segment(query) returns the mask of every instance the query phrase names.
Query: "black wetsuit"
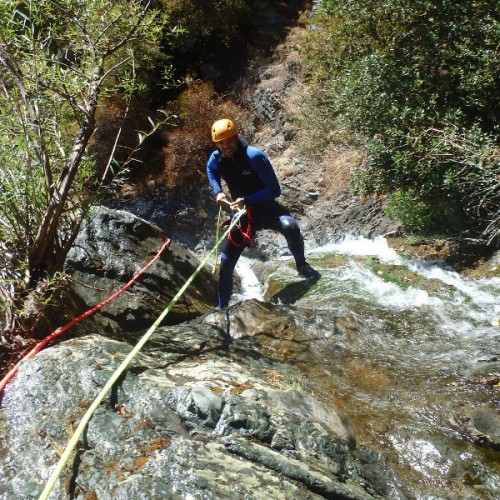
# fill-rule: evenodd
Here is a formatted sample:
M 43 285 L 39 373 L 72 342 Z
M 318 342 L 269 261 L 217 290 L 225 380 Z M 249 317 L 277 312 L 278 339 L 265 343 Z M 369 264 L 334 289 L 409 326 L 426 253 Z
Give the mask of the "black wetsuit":
M 231 295 L 233 284 L 233 272 L 237 262 L 244 248 L 250 244 L 257 231 L 261 229 L 268 229 L 276 231 L 284 235 L 297 266 L 305 264 L 304 243 L 299 226 L 288 210 L 275 200 L 281 193 L 280 186 L 269 159 L 260 149 L 248 145 L 242 136 L 238 136 L 238 148 L 233 158 L 228 158 L 219 150 L 214 151 L 207 162 L 207 174 L 210 182 L 216 194 L 222 192 L 221 179 L 226 182 L 232 199 L 243 198 L 248 213 L 242 217 L 239 225 L 232 230 L 228 237 L 221 245 L 221 263 L 218 292 L 218 307 L 227 307 Z

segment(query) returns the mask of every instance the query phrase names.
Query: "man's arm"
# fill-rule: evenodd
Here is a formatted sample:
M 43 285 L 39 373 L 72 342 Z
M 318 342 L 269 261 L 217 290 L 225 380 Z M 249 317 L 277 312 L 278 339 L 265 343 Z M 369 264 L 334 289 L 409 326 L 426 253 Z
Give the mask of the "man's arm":
M 206 166 L 207 174 L 210 183 L 213 189 L 216 194 L 216 201 L 218 205 L 223 206 L 230 209 L 230 202 L 223 191 L 221 181 L 221 176 L 218 167 L 218 161 L 214 154 L 212 154 L 208 161 Z
M 207 163 L 206 168 L 208 178 L 211 185 L 216 194 L 217 195 L 223 191 L 221 181 L 221 175 L 218 168 L 218 160 L 213 152 Z
M 248 147 L 247 152 L 248 158 L 252 167 L 260 178 L 264 185 L 264 188 L 256 192 L 244 197 L 244 204 L 256 204 L 271 201 L 280 196 L 281 190 L 278 180 L 270 162 L 266 155 L 260 150 L 254 147 Z

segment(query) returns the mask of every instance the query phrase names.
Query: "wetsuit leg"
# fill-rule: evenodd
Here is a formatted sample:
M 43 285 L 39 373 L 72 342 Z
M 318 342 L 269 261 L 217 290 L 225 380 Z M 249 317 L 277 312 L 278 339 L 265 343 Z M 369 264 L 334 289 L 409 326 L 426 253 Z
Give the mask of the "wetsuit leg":
M 280 233 L 285 237 L 288 247 L 293 256 L 297 266 L 303 266 L 306 262 L 304 251 L 304 242 L 299 225 L 295 219 L 286 208 L 277 202 L 272 203 L 252 208 L 254 215 L 254 225 L 256 229 L 269 229 Z
M 294 218 L 290 215 L 283 215 L 279 217 L 279 224 L 277 228 L 277 231 L 284 235 L 287 242 L 288 247 L 294 258 L 297 266 L 303 265 L 306 261 L 304 251 L 304 241 L 298 224 Z
M 227 239 L 221 244 L 221 256 L 218 287 L 217 307 L 227 307 L 232 293 L 233 285 L 233 273 L 238 260 L 242 253 L 245 246 L 242 245 L 238 247 L 234 245 Z

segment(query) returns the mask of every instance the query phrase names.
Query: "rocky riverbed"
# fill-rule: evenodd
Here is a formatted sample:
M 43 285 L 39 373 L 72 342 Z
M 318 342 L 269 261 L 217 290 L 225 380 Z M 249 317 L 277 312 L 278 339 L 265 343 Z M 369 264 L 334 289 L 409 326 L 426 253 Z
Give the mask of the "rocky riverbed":
M 401 238 L 401 227 L 383 216 L 383 200 L 353 198 L 346 187 L 350 169 L 363 161 L 363 153 L 339 146 L 308 157 L 299 146 L 294 104 L 301 99 L 302 83 L 293 51 L 285 62 L 279 58 L 257 71 L 246 102 L 261 126 L 250 140 L 267 151 L 283 184 L 283 201 L 299 219 L 312 261 L 323 273 L 317 284 L 297 280 L 282 241 L 265 231 L 247 253 L 262 289 L 262 300 L 244 300 L 223 311 L 213 311 L 216 277 L 208 265 L 128 368 L 95 413 L 55 487 L 51 498 L 99 499 L 170 498 L 495 498 L 500 490 L 498 391 L 500 374 L 498 252 L 473 239 L 409 243 Z M 65 268 L 73 283 L 67 302 L 66 320 L 97 304 L 131 278 L 163 244 L 166 235 L 173 239 L 169 250 L 127 293 L 65 335 L 59 342 L 19 366 L 19 372 L 4 392 L 0 412 L 0 499 L 37 499 L 83 414 L 109 378 L 214 243 L 216 210 L 211 193 L 204 187 L 190 196 L 175 196 L 162 189 L 148 197 L 116 199 L 94 211 L 79 236 Z M 411 264 L 359 252 L 364 240 L 354 240 L 355 252 L 331 250 L 315 255 L 317 248 L 341 242 L 351 235 L 371 240 L 386 235 L 400 255 L 410 259 Z M 447 264 L 472 276 L 464 281 Z
M 392 264 L 379 257 L 363 257 L 357 243 L 358 257 L 343 256 L 331 250 L 310 256 L 323 275 L 317 283 L 298 280 L 287 260 L 255 261 L 266 300 L 244 300 L 223 311 L 213 310 L 209 299 L 216 287 L 209 267 L 178 306 L 179 324 L 163 323 L 135 358 L 95 412 L 54 489 L 51 498 L 423 498 L 493 498 L 500 485 L 495 463 L 500 440 L 498 412 L 498 332 L 488 322 L 500 284 L 493 280 L 469 291 L 470 284 L 433 278 L 417 267 L 411 272 L 391 252 Z M 81 418 L 114 371 L 199 261 L 191 252 L 175 244 L 121 300 L 82 323 L 62 341 L 21 364 L 17 375 L 4 392 L 0 414 L 0 499 L 37 498 Z M 102 207 L 95 210 L 78 239 L 66 267 L 74 282 L 72 303 L 88 305 L 102 300 L 103 292 L 117 289 L 163 244 L 164 234 L 159 228 L 131 214 Z M 456 300 L 463 301 L 461 316 L 454 315 Z M 463 307 L 473 305 L 470 313 Z

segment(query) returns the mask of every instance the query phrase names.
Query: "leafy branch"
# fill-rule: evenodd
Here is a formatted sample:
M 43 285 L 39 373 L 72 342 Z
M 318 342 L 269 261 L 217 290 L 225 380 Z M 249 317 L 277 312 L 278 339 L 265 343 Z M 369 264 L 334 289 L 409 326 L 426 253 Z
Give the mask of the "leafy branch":
M 103 189 L 124 173 L 146 138 L 166 121 L 151 122 L 151 130 L 140 133 L 138 144 L 132 148 L 126 160 L 119 165 L 114 159 L 122 128 L 118 132 L 104 173 L 101 177 L 90 148 L 97 126 L 97 110 L 106 106 L 106 99 L 119 87 L 125 108 L 141 86 L 136 65 L 149 65 L 159 54 L 157 48 L 162 38 L 169 30 L 167 17 L 151 7 L 151 1 L 139 2 L 132 0 L 97 0 L 90 2 L 75 0 L 5 0 L 0 11 L 0 159 L 2 166 L 0 173 L 0 252 L 1 273 L 0 291 L 6 331 L 24 330 L 36 322 L 21 320 L 21 317 L 34 316 L 46 306 L 60 275 L 66 256 L 77 234 L 87 209 L 98 197 Z M 89 179 L 94 189 L 88 190 Z

